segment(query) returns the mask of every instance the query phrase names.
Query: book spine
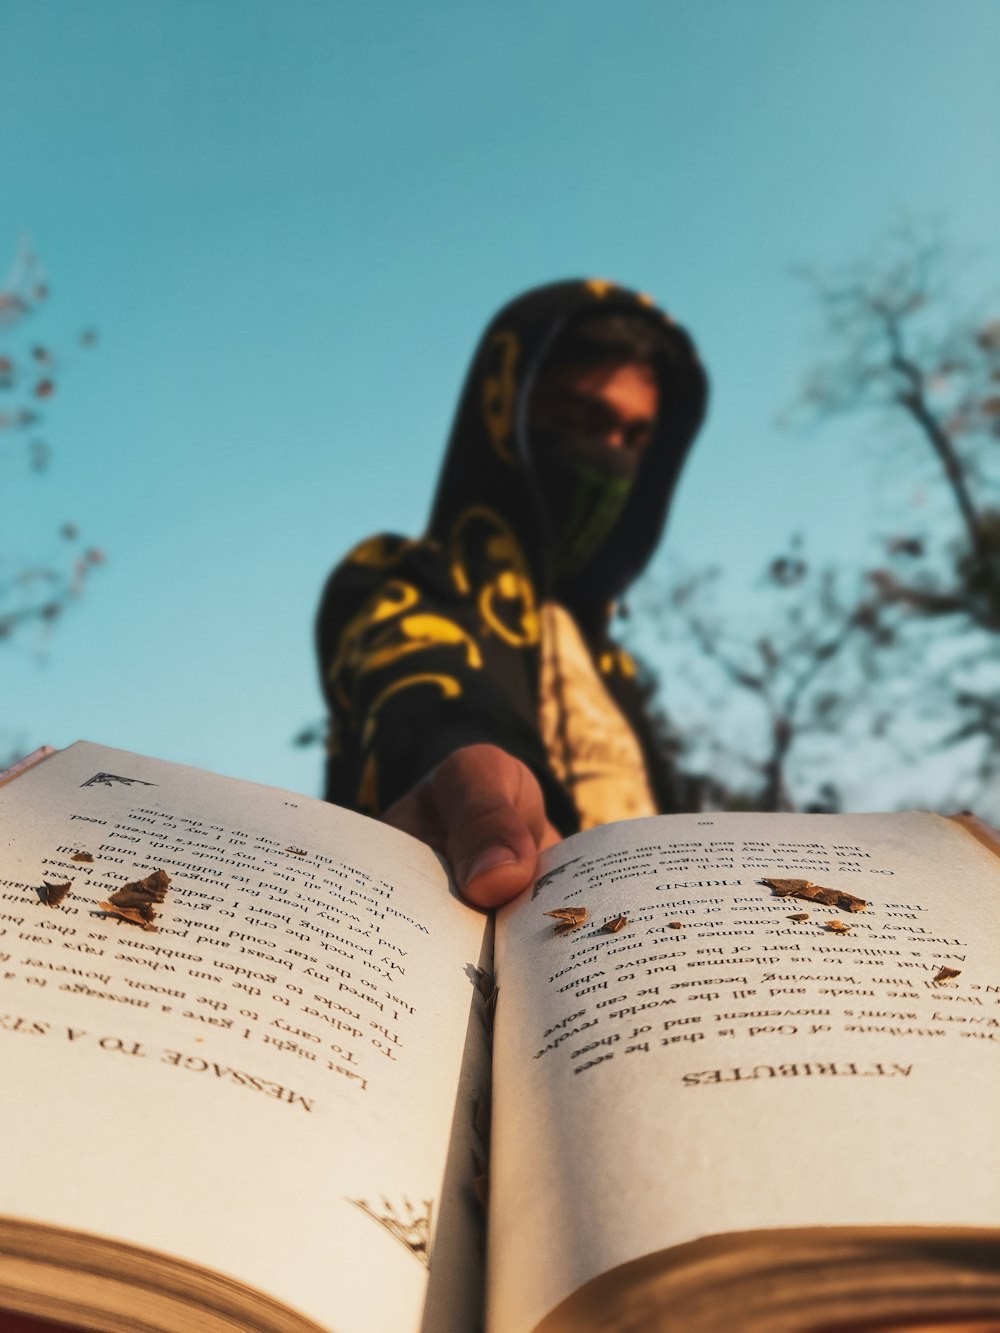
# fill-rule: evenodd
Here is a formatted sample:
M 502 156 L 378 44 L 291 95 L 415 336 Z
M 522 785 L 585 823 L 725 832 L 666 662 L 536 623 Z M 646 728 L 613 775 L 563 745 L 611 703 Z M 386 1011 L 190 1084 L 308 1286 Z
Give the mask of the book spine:
M 46 745 L 40 747 L 26 756 L 16 761 L 7 768 L 0 772 L 0 786 L 12 781 L 50 756 L 57 752 L 55 747 Z

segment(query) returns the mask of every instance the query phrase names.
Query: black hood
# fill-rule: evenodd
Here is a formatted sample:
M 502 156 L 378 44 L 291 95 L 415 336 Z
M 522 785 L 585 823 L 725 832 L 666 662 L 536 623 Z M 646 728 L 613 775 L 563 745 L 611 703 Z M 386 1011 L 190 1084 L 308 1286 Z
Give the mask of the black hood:
M 533 289 L 504 307 L 490 322 L 474 355 L 458 406 L 431 515 L 428 535 L 448 546 L 454 542 L 457 525 L 480 513 L 499 520 L 515 534 L 529 565 L 531 578 L 543 599 L 553 594 L 553 563 L 549 554 L 550 532 L 532 470 L 526 437 L 527 399 L 548 349 L 569 322 L 597 315 L 628 315 L 650 321 L 667 340 L 664 355 L 657 363 L 661 405 L 655 431 L 622 514 L 592 560 L 574 578 L 559 585 L 557 598 L 574 612 L 586 633 L 604 626 L 610 606 L 644 569 L 658 544 L 681 467 L 705 415 L 708 381 L 690 336 L 646 296 L 600 280 L 568 280 Z

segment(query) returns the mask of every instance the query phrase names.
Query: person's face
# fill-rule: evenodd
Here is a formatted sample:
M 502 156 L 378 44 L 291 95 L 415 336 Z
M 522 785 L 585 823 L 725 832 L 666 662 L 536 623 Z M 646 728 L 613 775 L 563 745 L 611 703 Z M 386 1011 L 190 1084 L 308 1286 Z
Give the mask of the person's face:
M 569 440 L 593 443 L 634 453 L 636 465 L 653 438 L 660 397 L 658 381 L 652 368 L 642 364 L 610 364 L 591 366 L 558 366 L 541 372 L 529 404 L 528 427 Z

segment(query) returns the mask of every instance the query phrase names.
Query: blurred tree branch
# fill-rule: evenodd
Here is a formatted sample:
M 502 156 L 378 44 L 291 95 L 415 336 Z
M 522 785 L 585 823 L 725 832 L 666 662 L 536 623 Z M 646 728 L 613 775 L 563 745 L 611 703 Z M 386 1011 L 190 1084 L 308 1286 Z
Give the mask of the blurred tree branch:
M 43 475 L 51 463 L 51 452 L 42 435 L 45 407 L 58 391 L 62 361 L 53 348 L 39 339 L 37 328 L 50 294 L 41 263 L 31 247 L 24 244 L 0 291 L 0 465 Z M 64 556 L 37 560 L 21 552 L 0 552 L 0 642 L 8 641 L 31 624 L 46 629 L 59 619 L 71 601 L 78 599 L 91 572 L 105 559 L 97 547 L 83 545 L 77 525 L 64 520 L 54 528 Z M 81 346 L 88 349 L 97 341 L 93 330 L 85 330 L 78 339 Z
M 943 246 L 935 238 L 911 229 L 892 240 L 888 252 L 869 264 L 829 273 L 805 271 L 822 318 L 830 356 L 811 370 L 784 421 L 823 423 L 844 412 L 876 413 L 873 449 L 904 441 L 933 464 L 935 510 L 882 543 L 883 559 L 870 568 L 858 563 L 813 570 L 797 537 L 771 561 L 763 581 L 773 592 L 766 624 L 748 636 L 709 614 L 715 573 L 695 574 L 657 592 L 647 610 L 671 649 L 671 666 L 686 675 L 708 718 L 757 717 L 756 743 L 737 748 L 727 727 L 678 725 L 676 713 L 665 725 L 681 740 L 679 761 L 713 771 L 712 782 L 688 789 L 717 805 L 763 809 L 832 808 L 841 802 L 841 780 L 858 766 L 855 748 L 896 746 L 896 766 L 919 755 L 964 749 L 968 781 L 964 789 L 923 794 L 924 803 L 945 807 L 975 798 L 984 812 L 1000 811 L 994 786 L 1000 770 L 1000 320 L 967 314 L 949 322 Z

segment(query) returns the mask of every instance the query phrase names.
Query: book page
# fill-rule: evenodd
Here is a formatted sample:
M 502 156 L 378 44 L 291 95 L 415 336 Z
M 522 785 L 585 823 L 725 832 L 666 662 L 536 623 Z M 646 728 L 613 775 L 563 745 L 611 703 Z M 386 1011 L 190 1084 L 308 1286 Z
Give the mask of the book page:
M 467 1113 L 455 1104 L 486 918 L 455 899 L 436 854 L 398 831 L 319 801 L 83 743 L 59 753 L 0 790 L 0 1106 L 0 1214 L 122 1238 L 228 1274 L 341 1333 L 418 1329 L 453 1117 Z M 151 930 L 100 908 L 118 887 L 160 869 L 172 878 Z M 71 885 L 59 907 L 42 903 L 44 884 Z
M 498 922 L 496 1026 L 488 1329 L 524 1333 L 584 1282 L 618 1265 L 707 1235 L 756 1229 L 816 1226 L 1000 1226 L 1000 1136 L 996 1135 L 1000 1081 L 1000 860 L 951 821 L 924 814 L 846 816 L 709 814 L 632 821 L 576 835 L 547 853 L 535 895 L 506 909 Z M 564 933 L 546 910 L 586 907 L 587 923 Z M 827 889 L 827 901 L 793 896 L 785 880 Z

